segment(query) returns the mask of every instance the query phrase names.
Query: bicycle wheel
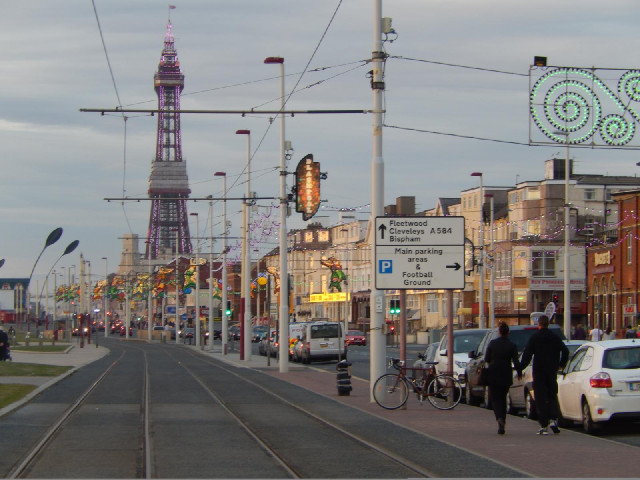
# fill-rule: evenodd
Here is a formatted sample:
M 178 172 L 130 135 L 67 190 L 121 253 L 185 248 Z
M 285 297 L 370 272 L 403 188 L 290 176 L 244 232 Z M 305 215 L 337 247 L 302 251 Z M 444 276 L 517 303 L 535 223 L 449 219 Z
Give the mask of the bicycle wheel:
M 390 373 L 380 376 L 373 385 L 373 396 L 377 404 L 383 408 L 388 409 L 396 409 L 404 405 L 407 400 L 409 394 L 409 390 L 407 384 L 399 375 Z
M 447 375 L 441 374 L 432 379 L 427 388 L 427 397 L 430 403 L 435 407 L 442 410 L 448 410 L 454 408 L 460 402 L 462 395 L 462 388 L 458 380 L 453 377 Z

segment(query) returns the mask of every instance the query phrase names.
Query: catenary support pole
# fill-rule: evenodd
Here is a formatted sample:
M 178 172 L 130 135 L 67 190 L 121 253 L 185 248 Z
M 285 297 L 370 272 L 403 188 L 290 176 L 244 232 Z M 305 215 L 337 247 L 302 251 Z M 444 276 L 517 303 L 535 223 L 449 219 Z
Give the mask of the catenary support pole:
M 372 210 L 370 224 L 375 224 L 375 217 L 384 215 L 384 164 L 382 146 L 383 130 L 382 126 L 383 114 L 383 95 L 384 87 L 383 66 L 385 58 L 382 42 L 381 24 L 382 20 L 382 0 L 374 0 L 373 29 L 372 74 L 371 85 L 373 92 L 373 140 L 372 163 L 372 197 L 371 206 Z M 385 339 L 382 331 L 384 320 L 384 291 L 372 287 L 370 299 L 370 338 L 371 342 L 370 353 L 370 401 L 374 402 L 372 387 L 376 379 L 386 372 L 386 352 Z M 375 235 L 372 235 L 371 251 L 375 252 Z M 372 258 L 372 270 L 376 268 L 375 258 Z

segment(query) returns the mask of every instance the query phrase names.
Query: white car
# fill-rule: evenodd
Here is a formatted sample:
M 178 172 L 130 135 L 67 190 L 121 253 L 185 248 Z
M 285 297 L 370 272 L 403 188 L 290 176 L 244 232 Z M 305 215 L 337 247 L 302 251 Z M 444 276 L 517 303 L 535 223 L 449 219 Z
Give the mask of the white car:
M 481 341 L 489 329 L 472 328 L 468 329 L 453 330 L 453 360 L 454 364 L 452 370 L 454 377 L 460 381 L 463 387 L 466 385 L 466 377 L 465 372 L 469 359 L 469 351 L 476 351 Z M 446 332 L 442 337 L 437 351 L 436 352 L 433 361 L 438 362 L 435 367 L 438 374 L 446 373 L 448 369 L 448 358 L 447 354 L 448 338 Z
M 640 420 L 640 339 L 621 339 L 596 342 L 587 342 L 578 349 L 562 372 L 558 376 L 558 397 L 561 413 L 561 421 L 566 424 L 570 421 L 581 422 L 585 431 L 593 434 L 603 422 L 619 418 Z

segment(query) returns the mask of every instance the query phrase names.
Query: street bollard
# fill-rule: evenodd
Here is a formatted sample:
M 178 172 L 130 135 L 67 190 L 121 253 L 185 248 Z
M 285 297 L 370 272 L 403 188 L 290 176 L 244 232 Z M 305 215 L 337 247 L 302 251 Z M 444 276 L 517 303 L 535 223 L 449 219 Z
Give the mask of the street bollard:
M 336 364 L 337 376 L 337 388 L 339 396 L 349 396 L 352 390 L 351 379 L 350 367 L 352 364 L 346 360 L 342 360 Z
M 28 348 L 29 346 L 30 340 L 30 336 L 28 332 L 25 335 L 25 344 Z
M 42 333 L 41 332 L 38 336 L 39 342 L 39 346 L 41 347 L 43 346 L 44 334 Z

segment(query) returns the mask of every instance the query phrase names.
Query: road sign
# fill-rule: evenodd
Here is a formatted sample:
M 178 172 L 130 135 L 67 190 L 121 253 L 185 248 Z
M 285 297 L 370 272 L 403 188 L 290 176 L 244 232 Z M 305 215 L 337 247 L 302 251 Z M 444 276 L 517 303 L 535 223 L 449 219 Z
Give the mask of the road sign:
M 464 262 L 464 217 L 376 217 L 375 234 L 375 281 L 377 289 L 463 289 L 465 277 Z
M 547 317 L 551 320 L 555 314 L 556 310 L 556 306 L 554 302 L 549 302 L 546 307 L 544 313 Z

